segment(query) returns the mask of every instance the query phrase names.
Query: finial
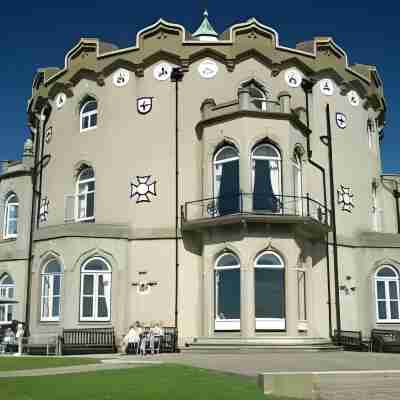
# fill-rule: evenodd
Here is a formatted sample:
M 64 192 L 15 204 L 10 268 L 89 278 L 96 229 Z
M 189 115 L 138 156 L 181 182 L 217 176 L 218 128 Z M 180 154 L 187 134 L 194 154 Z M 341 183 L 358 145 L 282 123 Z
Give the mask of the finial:
M 208 17 L 208 13 L 207 9 L 205 9 L 203 15 L 204 17 Z
M 208 19 L 208 14 L 209 16 L 207 9 L 205 9 L 203 15 L 203 20 L 199 28 L 193 33 L 193 37 L 197 37 L 202 41 L 217 41 L 218 39 L 218 34 L 213 28 Z

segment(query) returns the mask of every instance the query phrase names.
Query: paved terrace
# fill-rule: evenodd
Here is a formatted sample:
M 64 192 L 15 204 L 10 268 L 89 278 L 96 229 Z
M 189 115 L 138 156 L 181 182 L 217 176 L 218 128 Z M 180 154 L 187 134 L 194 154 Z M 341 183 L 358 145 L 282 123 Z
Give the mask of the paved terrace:
M 100 369 L 122 368 L 149 365 L 156 363 L 175 363 L 250 376 L 256 376 L 261 373 L 274 372 L 306 372 L 329 371 L 400 371 L 400 354 L 363 353 L 359 352 L 333 352 L 299 353 L 295 352 L 285 353 L 263 353 L 225 354 L 164 354 L 157 356 L 150 355 L 143 357 L 138 356 L 114 354 L 100 355 L 88 355 L 105 361 L 103 364 L 94 365 L 53 368 L 6 372 L 0 372 L 0 377 L 54 374 L 59 373 L 72 373 L 88 371 L 94 371 Z

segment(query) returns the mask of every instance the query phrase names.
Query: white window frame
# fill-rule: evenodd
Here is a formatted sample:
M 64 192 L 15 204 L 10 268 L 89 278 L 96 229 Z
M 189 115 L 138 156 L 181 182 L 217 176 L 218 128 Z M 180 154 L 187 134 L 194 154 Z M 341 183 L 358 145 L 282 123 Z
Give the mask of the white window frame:
M 259 88 L 254 85 L 254 86 L 249 89 L 252 90 L 256 91 L 260 95 L 259 97 L 251 96 L 251 93 L 250 96 L 250 101 L 254 106 L 258 110 L 264 112 L 268 111 L 267 110 L 267 97 L 263 91 Z M 259 101 L 261 104 L 261 109 L 260 109 L 255 105 L 255 101 Z
M 251 153 L 251 183 L 252 193 L 254 193 L 255 177 L 255 160 L 266 160 L 273 161 L 273 163 L 270 163 L 271 167 L 271 172 L 275 169 L 277 172 L 275 176 L 271 173 L 271 181 L 272 187 L 274 194 L 279 199 L 282 194 L 282 160 L 279 149 L 275 146 L 269 143 L 262 143 L 255 146 Z M 259 148 L 264 146 L 272 148 L 279 156 L 256 156 L 255 153 Z M 279 206 L 276 213 L 283 213 L 283 207 Z
M 16 299 L 15 298 L 15 293 L 16 287 L 15 282 L 11 276 L 7 273 L 0 279 L 0 298 L 4 299 L 5 298 L 12 300 Z M 7 325 L 11 323 L 15 316 L 14 314 L 15 312 L 14 303 L 3 303 L 5 304 L 0 304 L 0 308 L 4 308 L 4 314 L 6 319 L 0 321 L 0 325 Z M 13 282 L 13 284 L 2 284 L 8 276 Z M 11 308 L 11 320 L 8 320 L 7 317 L 10 312 Z M 13 296 L 10 296 L 10 292 L 12 292 Z
M 400 323 L 400 301 L 399 274 L 397 270 L 393 266 L 386 264 L 380 266 L 377 270 L 375 274 L 374 284 L 375 288 L 375 296 L 376 318 L 376 323 Z M 391 317 L 390 302 L 397 302 L 398 306 L 399 318 L 397 319 L 392 319 Z M 397 299 L 390 300 L 389 282 L 395 282 L 396 286 L 397 295 Z M 381 319 L 379 317 L 379 310 L 378 303 L 384 301 L 386 310 L 386 316 L 391 318 Z M 379 271 L 385 268 L 389 268 L 394 272 L 395 276 L 388 277 L 384 277 L 378 276 Z M 384 282 L 385 288 L 385 299 L 378 299 L 378 282 Z
M 4 226 L 4 238 L 7 239 L 13 239 L 17 238 L 18 234 L 18 219 L 19 205 L 19 201 L 17 196 L 15 193 L 11 193 L 7 198 L 5 203 Z M 9 233 L 10 224 L 11 220 L 16 221 L 16 233 Z M 17 217 L 15 218 L 10 217 L 10 208 L 15 207 L 17 211 Z M 16 199 L 12 202 L 10 201 L 14 198 Z
M 104 258 L 100 257 L 92 257 L 83 264 L 81 268 L 81 276 L 80 299 L 80 320 L 83 321 L 102 322 L 106 322 L 111 320 L 111 299 L 112 277 L 112 272 L 111 268 L 109 264 Z M 103 276 L 103 280 L 108 282 L 108 290 L 105 290 L 105 295 L 100 297 L 105 297 L 108 313 L 108 317 L 98 317 L 98 300 L 100 296 L 98 294 L 98 289 L 100 276 Z M 83 301 L 84 297 L 91 297 L 93 302 L 93 312 L 92 316 L 87 317 L 83 316 Z M 85 271 L 86 265 L 94 260 L 98 260 L 102 262 L 109 270 Z M 84 295 L 83 291 L 84 289 L 84 282 L 85 276 L 93 276 L 93 291 L 92 295 Z M 104 280 L 104 277 L 109 278 Z
M 45 264 L 42 270 L 41 277 L 41 290 L 40 313 L 40 320 L 44 322 L 48 322 L 52 321 L 55 322 L 60 320 L 61 312 L 61 298 L 63 279 L 63 270 L 61 264 L 56 260 L 52 259 Z M 54 262 L 52 261 L 56 261 L 60 267 L 60 272 L 52 272 L 48 273 L 46 270 L 50 262 Z M 60 279 L 60 291 L 59 295 L 54 295 L 54 277 L 59 275 Z M 55 297 L 59 297 L 59 309 L 58 316 L 53 316 L 53 302 Z M 48 299 L 49 316 L 44 316 L 44 301 L 47 297 L 47 301 Z M 45 282 L 47 278 L 49 281 L 49 289 L 47 295 L 44 294 Z
M 90 100 L 85 101 L 81 108 L 80 113 L 80 132 L 85 132 L 97 128 L 98 120 L 98 104 L 97 100 L 93 99 L 88 99 Z M 91 103 L 95 103 L 96 105 L 96 109 L 94 110 L 89 111 L 85 112 L 85 108 Z M 92 115 L 97 115 L 96 121 L 96 125 L 91 125 Z M 88 118 L 88 127 L 86 128 L 83 127 L 84 118 Z
M 377 232 L 381 232 L 382 231 L 383 211 L 381 207 L 380 209 L 377 190 L 377 186 L 376 185 L 372 185 L 372 219 L 373 231 Z
M 294 155 L 292 162 L 293 180 L 293 194 L 295 197 L 295 211 L 296 215 L 303 216 L 303 166 L 301 158 L 298 152 L 295 150 Z
M 219 149 L 215 154 L 213 160 L 213 197 L 218 198 L 219 196 L 221 176 L 222 176 L 222 165 L 226 163 L 235 161 L 240 160 L 239 150 L 233 145 L 227 144 Z M 237 156 L 228 158 L 221 160 L 217 160 L 218 155 L 222 152 L 227 148 L 231 148 L 236 152 Z
M 283 269 L 284 273 L 284 294 L 283 292 L 284 299 L 284 303 L 286 306 L 285 279 L 285 265 L 282 258 L 276 252 L 270 251 L 265 251 L 258 255 L 254 262 L 254 266 L 255 270 L 259 268 L 260 269 Z M 255 318 L 256 330 L 286 330 L 286 318 Z M 258 261 L 262 256 L 270 254 L 278 258 L 280 265 L 258 265 Z M 255 283 L 256 275 L 254 272 L 254 303 L 255 301 Z M 285 315 L 285 309 L 284 312 Z
M 239 270 L 239 274 L 241 273 L 240 260 L 236 254 L 230 253 L 222 253 L 217 259 L 215 263 L 214 270 L 214 291 L 215 295 L 214 302 L 214 331 L 236 331 L 240 330 L 240 319 L 224 319 L 218 318 L 217 310 L 218 308 L 218 292 L 217 271 L 228 270 Z M 233 266 L 218 266 L 219 260 L 228 255 L 232 256 L 238 261 L 237 265 Z M 238 294 L 241 296 L 241 293 Z
M 77 222 L 86 221 L 95 221 L 95 194 L 96 190 L 95 185 L 96 185 L 95 178 L 95 173 L 93 167 L 86 167 L 80 172 L 76 183 L 76 190 L 75 213 L 75 219 Z M 94 199 L 93 203 L 93 216 L 87 216 L 87 199 L 89 194 L 93 194 Z M 92 182 L 94 183 L 94 190 L 88 191 L 84 191 L 80 192 L 80 185 L 86 185 Z M 81 218 L 79 213 L 80 209 L 79 205 L 81 196 L 84 196 L 84 202 L 85 216 Z M 86 169 L 91 169 L 93 172 L 93 177 L 91 178 L 81 180 L 81 176 Z

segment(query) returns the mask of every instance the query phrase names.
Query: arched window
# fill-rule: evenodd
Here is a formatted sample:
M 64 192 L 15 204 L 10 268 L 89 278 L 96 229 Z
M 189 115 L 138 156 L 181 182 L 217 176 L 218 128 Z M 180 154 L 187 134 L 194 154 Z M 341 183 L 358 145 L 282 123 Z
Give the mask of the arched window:
M 280 256 L 271 251 L 266 251 L 257 257 L 255 263 L 255 307 L 256 329 L 261 330 L 285 330 L 285 283 L 284 264 Z
M 268 93 L 264 86 L 255 80 L 253 78 L 252 80 L 245 82 L 240 86 L 243 88 L 247 88 L 249 95 L 250 109 L 260 111 L 269 111 L 267 105 L 268 107 Z
M 77 189 L 76 197 L 77 201 L 76 206 L 76 213 L 78 221 L 93 221 L 95 217 L 94 213 L 95 205 L 95 176 L 93 168 L 89 167 L 85 167 L 80 173 L 78 177 L 76 191 Z
M 56 259 L 53 259 L 47 263 L 42 270 L 41 279 L 41 321 L 58 321 L 60 317 L 60 308 L 62 277 L 62 268 L 60 264 Z
M 18 223 L 18 216 L 19 202 L 17 197 L 15 193 L 11 193 L 7 198 L 5 204 L 4 228 L 4 239 L 12 238 L 16 238 L 18 233 L 17 227 Z
M 225 215 L 239 212 L 240 200 L 239 175 L 239 152 L 233 145 L 226 145 L 217 151 L 214 157 L 214 197 L 216 197 L 217 205 L 217 215 Z
M 7 299 L 14 300 L 15 298 L 15 284 L 11 276 L 6 273 L 0 279 L 0 299 L 7 301 Z M 14 318 L 14 305 L 11 303 L 0 304 L 0 324 L 9 324 Z
M 88 130 L 93 129 L 97 127 L 98 112 L 98 105 L 96 100 L 92 98 L 88 98 L 83 103 L 80 110 L 80 128 L 81 132 Z
M 375 275 L 376 304 L 377 322 L 400 322 L 399 311 L 399 278 L 397 270 L 393 267 L 389 265 L 382 265 L 377 271 Z
M 303 184 L 302 162 L 301 157 L 298 151 L 294 151 L 294 156 L 292 161 L 293 173 L 293 196 L 295 197 L 294 201 L 295 207 L 295 211 L 294 209 L 296 215 L 303 215 L 302 203 L 303 189 Z
M 251 154 L 252 172 L 253 202 L 253 209 L 257 211 L 270 212 L 275 213 L 281 210 L 279 198 L 281 194 L 281 158 L 280 153 L 276 147 L 266 142 L 255 147 Z
M 111 268 L 107 262 L 102 258 L 98 257 L 94 257 L 85 262 L 81 268 L 81 284 L 80 319 L 83 321 L 109 321 L 111 315 L 110 311 L 111 301 Z
M 223 253 L 217 260 L 215 264 L 215 330 L 229 331 L 236 330 L 240 330 L 240 262 L 237 256 L 231 253 Z

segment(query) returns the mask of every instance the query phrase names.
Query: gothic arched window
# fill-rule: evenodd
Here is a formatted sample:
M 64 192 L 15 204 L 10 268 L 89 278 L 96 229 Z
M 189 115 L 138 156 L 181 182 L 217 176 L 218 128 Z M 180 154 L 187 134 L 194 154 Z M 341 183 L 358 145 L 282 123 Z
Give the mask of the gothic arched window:
M 281 158 L 279 150 L 271 144 L 266 143 L 255 146 L 251 154 L 252 174 L 253 200 L 253 209 L 257 211 L 271 212 L 274 213 L 280 212 L 281 180 Z
M 218 215 L 225 215 L 239 212 L 240 200 L 239 173 L 239 152 L 233 145 L 226 145 L 218 150 L 215 155 L 213 163 L 214 175 L 214 195 L 217 205 Z

